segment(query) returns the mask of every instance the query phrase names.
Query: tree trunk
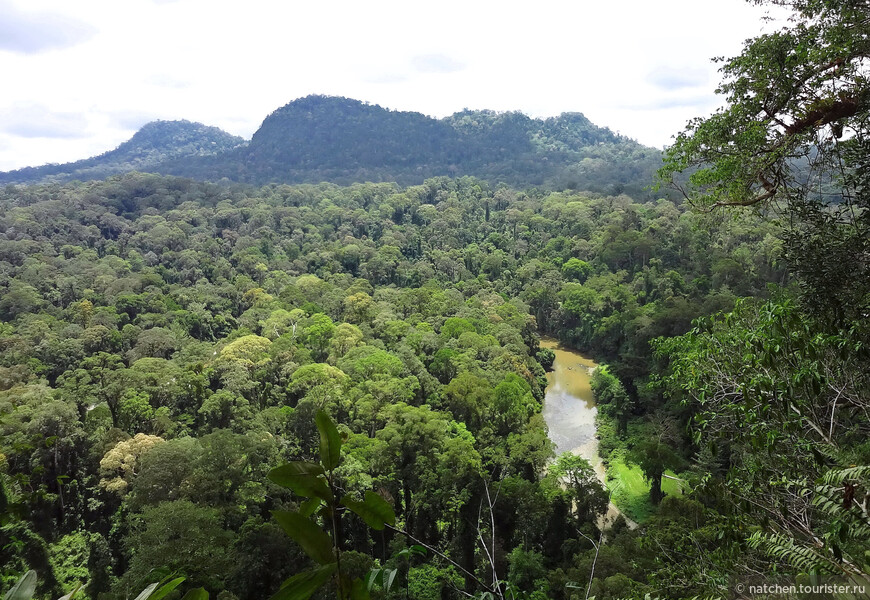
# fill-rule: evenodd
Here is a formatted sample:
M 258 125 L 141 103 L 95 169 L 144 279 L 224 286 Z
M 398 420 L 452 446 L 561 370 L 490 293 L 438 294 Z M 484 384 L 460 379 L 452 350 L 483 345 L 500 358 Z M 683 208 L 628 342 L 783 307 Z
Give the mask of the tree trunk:
M 650 499 L 653 505 L 658 505 L 663 498 L 662 481 L 663 472 L 658 472 L 651 478 Z

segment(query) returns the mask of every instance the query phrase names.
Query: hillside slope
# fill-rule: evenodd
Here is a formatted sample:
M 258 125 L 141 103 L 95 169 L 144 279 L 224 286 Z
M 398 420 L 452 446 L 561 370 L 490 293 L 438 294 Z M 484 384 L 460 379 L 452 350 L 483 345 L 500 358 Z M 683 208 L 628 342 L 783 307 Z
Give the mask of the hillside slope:
M 98 178 L 126 171 L 139 170 L 211 181 L 225 179 L 253 184 L 334 182 L 339 183 L 394 181 L 407 186 L 435 176 L 475 176 L 488 181 L 522 187 L 540 186 L 552 189 L 581 189 L 606 193 L 624 193 L 641 198 L 660 162 L 660 152 L 592 123 L 580 113 L 568 113 L 544 120 L 531 118 L 521 113 L 465 110 L 439 120 L 416 112 L 396 111 L 342 97 L 310 96 L 295 100 L 268 115 L 249 143 L 213 128 L 185 122 L 157 122 L 148 125 L 115 151 L 77 163 L 31 168 L 0 175 L 0 183 L 26 183 Z
M 66 164 L 52 164 L 36 167 L 29 167 L 13 171 L 0 173 L 0 183 L 28 183 L 63 182 L 75 179 L 84 180 L 102 179 L 108 176 L 133 171 L 156 171 L 158 165 L 181 158 L 214 156 L 245 144 L 245 139 L 230 134 L 218 128 L 184 120 L 176 121 L 156 121 L 146 124 L 129 140 L 123 143 L 115 149 L 94 157 Z

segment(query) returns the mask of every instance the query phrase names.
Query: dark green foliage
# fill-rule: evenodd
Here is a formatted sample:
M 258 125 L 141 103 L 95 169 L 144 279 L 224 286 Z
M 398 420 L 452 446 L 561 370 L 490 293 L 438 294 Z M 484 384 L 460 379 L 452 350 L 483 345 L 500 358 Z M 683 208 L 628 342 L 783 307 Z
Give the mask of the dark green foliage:
M 318 411 L 314 419 L 321 437 L 320 463 L 295 462 L 272 470 L 269 475 L 270 479 L 302 496 L 309 496 L 300 511 L 273 511 L 273 517 L 290 537 L 299 544 L 308 556 L 321 566 L 292 576 L 283 582 L 279 590 L 272 598 L 276 600 L 287 598 L 305 600 L 325 584 L 331 575 L 335 574 L 335 586 L 338 599 L 366 600 L 375 576 L 367 576 L 368 586 L 360 577 L 354 577 L 353 563 L 348 564 L 348 558 L 353 558 L 354 554 L 341 551 L 344 544 L 341 525 L 344 510 L 348 510 L 360 517 L 369 527 L 379 531 L 396 523 L 396 516 L 389 504 L 377 494 L 367 490 L 362 501 L 355 500 L 349 494 L 336 501 L 337 486 L 335 471 L 340 464 L 342 440 L 332 419 L 324 411 Z M 311 516 L 322 516 L 326 531 Z M 392 581 L 392 576 L 383 587 L 388 588 Z M 342 554 L 346 562 L 342 569 Z M 319 482 L 312 486 L 311 480 Z
M 866 259 L 868 243 L 868 93 L 866 70 L 868 27 L 866 1 L 775 0 L 792 13 L 788 26 L 747 41 L 741 54 L 724 62 L 721 90 L 728 104 L 709 118 L 694 120 L 669 151 L 661 175 L 701 207 L 740 206 L 771 207 L 785 215 L 784 254 L 799 283 L 798 293 L 781 292 L 769 302 L 739 301 L 734 311 L 718 319 L 700 320 L 689 334 L 659 343 L 660 355 L 671 359 L 671 375 L 665 380 L 693 413 L 692 430 L 699 449 L 697 461 L 706 501 L 729 518 L 728 530 L 747 540 L 749 548 L 777 566 L 769 569 L 798 574 L 801 581 L 820 581 L 824 575 L 867 584 L 866 511 L 856 520 L 855 504 L 866 506 L 868 362 L 866 321 L 868 302 Z M 756 556 L 739 554 L 734 544 L 722 546 L 734 549 L 733 568 L 751 574 Z M 736 275 L 736 269 L 723 258 L 718 269 L 725 279 Z M 683 184 L 676 173 L 691 171 Z
M 616 421 L 618 434 L 625 434 L 627 430 L 627 422 L 634 408 L 631 398 L 620 380 L 609 371 L 606 365 L 599 365 L 592 377 L 591 386 L 599 405 L 599 410 Z
M 222 582 L 232 563 L 228 547 L 232 538 L 231 533 L 221 527 L 221 521 L 217 510 L 202 507 L 185 500 L 178 500 L 159 504 L 146 509 L 132 520 L 130 535 L 124 543 L 130 556 L 129 570 L 124 574 L 123 581 L 126 587 L 134 588 L 142 584 L 153 569 L 166 566 L 172 570 L 185 573 L 193 585 L 201 585 L 216 592 L 223 588 Z
M 543 348 L 536 353 L 536 358 L 537 360 L 545 370 L 550 370 L 555 360 L 556 356 L 554 351 L 548 348 Z

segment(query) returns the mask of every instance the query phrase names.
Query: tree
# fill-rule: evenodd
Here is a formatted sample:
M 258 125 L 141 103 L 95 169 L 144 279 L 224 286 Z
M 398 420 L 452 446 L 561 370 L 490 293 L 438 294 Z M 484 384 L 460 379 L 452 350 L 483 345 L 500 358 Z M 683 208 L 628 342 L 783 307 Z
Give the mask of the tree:
M 141 457 L 156 445 L 164 441 L 161 437 L 139 433 L 131 439 L 120 442 L 105 454 L 100 463 L 100 473 L 102 477 L 99 485 L 108 491 L 121 495 L 125 494 L 133 477 L 137 474 L 140 465 Z
M 247 335 L 235 339 L 224 347 L 215 361 L 215 365 L 220 370 L 225 387 L 234 392 L 242 394 L 262 408 L 265 403 L 267 386 L 257 377 L 263 369 L 271 364 L 272 360 L 268 353 L 273 343 L 267 338 L 255 335 Z
M 0 316 L 6 319 L 12 319 L 22 314 L 32 312 L 37 312 L 44 303 L 42 297 L 36 289 L 31 286 L 15 280 L 4 292 L 0 301 Z
M 415 502 L 415 496 L 425 497 L 434 490 L 426 490 L 424 483 L 430 481 L 430 474 L 436 473 L 448 436 L 448 424 L 441 413 L 434 412 L 428 406 L 416 407 L 401 402 L 384 407 L 381 417 L 386 420 L 386 425 L 376 433 L 376 438 L 385 443 L 385 450 L 380 459 L 396 474 L 395 495 L 397 511 L 404 517 L 407 531 L 414 535 L 431 523 L 420 523 L 417 513 L 421 502 Z
M 772 4 L 790 9 L 790 26 L 749 40 L 740 55 L 724 62 L 721 91 L 729 104 L 710 117 L 693 120 L 668 151 L 659 179 L 680 190 L 692 204 L 705 208 L 728 206 L 782 206 L 791 216 L 786 234 L 786 257 L 801 281 L 808 310 L 839 328 L 865 315 L 870 304 L 870 267 L 865 259 L 870 251 L 870 109 L 870 84 L 865 67 L 869 50 L 868 0 L 751 0 L 757 4 Z M 689 170 L 688 182 L 679 182 L 677 174 Z
M 703 206 L 748 206 L 794 193 L 796 159 L 818 154 L 818 159 L 843 157 L 842 148 L 864 144 L 868 126 L 867 117 L 870 104 L 865 62 L 868 53 L 867 20 L 870 4 L 865 0 L 750 0 L 755 4 L 779 5 L 791 9 L 790 26 L 749 40 L 740 55 L 725 61 L 721 70 L 725 78 L 718 91 L 726 96 L 728 105 L 709 117 L 692 120 L 667 153 L 665 165 L 660 173 L 664 180 L 681 189 L 691 201 Z M 678 184 L 673 176 L 691 167 L 701 167 L 689 177 L 690 189 Z M 866 164 L 866 156 L 855 158 Z
M 271 312 L 267 319 L 260 321 L 259 325 L 264 336 L 273 341 L 289 330 L 295 338 L 296 327 L 299 320 L 304 316 L 304 312 L 299 309 L 289 311 L 282 309 L 278 309 Z
M 219 390 L 208 397 L 203 403 L 198 412 L 204 424 L 207 429 L 217 429 L 230 428 L 237 431 L 241 431 L 252 416 L 252 412 L 249 402 L 243 397 L 228 390 Z
M 148 357 L 169 358 L 172 353 L 177 347 L 177 342 L 172 332 L 164 328 L 157 327 L 146 330 L 139 334 L 135 346 L 127 354 L 128 360 L 132 363 L 144 357 Z
M 638 465 L 643 473 L 644 477 L 650 484 L 650 501 L 656 506 L 664 496 L 662 489 L 662 478 L 667 469 L 676 469 L 681 463 L 680 457 L 668 443 L 658 438 L 647 438 L 636 443 L 627 456 L 628 460 Z
M 236 339 L 222 348 L 216 362 L 235 364 L 248 368 L 253 368 L 269 360 L 267 353 L 272 343 L 269 339 L 255 335 L 247 335 Z
M 189 479 L 202 453 L 202 448 L 194 438 L 184 437 L 155 444 L 147 451 L 140 455 L 136 476 L 130 480 L 130 506 L 135 510 L 140 510 L 145 506 L 153 506 L 163 502 L 185 499 L 197 496 L 191 490 Z
M 727 317 L 699 322 L 697 328 L 683 336 L 658 343 L 660 354 L 672 356 L 671 374 L 668 380 L 676 393 L 684 393 L 693 404 L 695 440 L 718 449 L 719 474 L 727 495 L 746 503 L 738 517 L 748 520 L 747 527 L 761 521 L 769 525 L 755 537 L 758 546 L 771 548 L 773 556 L 784 556 L 783 545 L 813 553 L 816 557 L 802 568 L 817 567 L 823 571 L 862 577 L 860 554 L 864 549 L 867 521 L 865 508 L 857 508 L 870 498 L 866 444 L 870 431 L 866 415 L 870 409 L 867 349 L 855 333 L 822 334 L 789 299 L 776 299 L 765 303 L 742 301 Z M 836 511 L 828 504 L 834 494 L 846 511 Z M 863 513 L 864 526 L 854 527 L 851 517 Z
M 326 358 L 328 346 L 335 331 L 335 325 L 330 317 L 321 313 L 316 313 L 311 316 L 306 327 L 303 330 L 303 338 L 308 346 L 315 352 L 315 356 L 320 359 Z
M 505 377 L 495 388 L 493 394 L 492 407 L 490 419 L 498 433 L 505 436 L 512 432 L 521 432 L 532 416 L 540 411 L 540 405 L 533 397 L 528 382 L 515 373 L 508 373 Z
M 232 534 L 223 528 L 219 512 L 214 509 L 199 506 L 187 500 L 175 500 L 147 508 L 140 514 L 132 515 L 130 519 L 131 532 L 125 544 L 131 556 L 130 567 L 120 582 L 123 587 L 135 586 L 147 578 L 153 569 L 165 566 L 176 572 L 184 572 L 192 584 L 197 584 L 214 591 L 223 590 L 231 568 L 229 546 Z
M 587 460 L 580 456 L 567 452 L 558 457 L 555 464 L 550 467 L 548 474 L 565 484 L 570 496 L 573 511 L 580 523 L 587 523 L 594 522 L 607 511 L 609 500 L 608 494 L 603 488 L 594 469 Z
M 627 422 L 633 408 L 633 404 L 630 397 L 619 379 L 610 372 L 606 365 L 599 365 L 595 370 L 591 379 L 591 387 L 595 395 L 601 410 L 617 420 L 617 433 L 624 435 L 627 429 Z
M 333 365 L 350 350 L 363 343 L 364 336 L 361 331 L 357 326 L 347 323 L 342 323 L 336 327 L 332 338 L 330 341 L 330 349 L 329 360 Z
M 565 278 L 582 283 L 588 278 L 592 270 L 591 266 L 585 261 L 572 257 L 562 265 L 562 273 Z
M 483 419 L 489 410 L 493 395 L 491 386 L 487 380 L 471 373 L 465 372 L 452 379 L 444 389 L 444 405 L 451 413 L 454 419 L 465 423 L 471 432 L 476 432 L 481 425 Z
M 870 80 L 866 75 L 870 50 L 870 3 L 866 0 L 752 0 L 756 4 L 776 5 L 790 10 L 789 26 L 747 41 L 741 54 L 724 62 L 722 92 L 728 104 L 712 116 L 693 120 L 668 151 L 659 178 L 680 190 L 691 203 L 700 207 L 754 206 L 760 210 L 781 209 L 786 212 L 785 254 L 802 288 L 799 306 L 784 296 L 762 304 L 741 303 L 723 319 L 702 322 L 688 335 L 660 345 L 660 353 L 671 357 L 671 383 L 687 396 L 695 411 L 696 440 L 712 444 L 719 452 L 726 495 L 746 506 L 737 516 L 752 514 L 745 526 L 763 525 L 750 539 L 753 547 L 767 550 L 771 558 L 804 570 L 826 571 L 865 580 L 866 510 L 860 527 L 830 500 L 842 493 L 842 507 L 848 512 L 856 495 L 867 498 L 867 340 L 866 315 L 870 306 L 870 211 Z M 685 183 L 678 181 L 678 173 L 692 171 Z
M 149 401 L 148 395 L 144 393 L 128 390 L 120 400 L 118 408 L 118 427 L 124 431 L 131 434 L 149 431 L 152 429 L 151 422 L 154 417 L 155 412 Z
M 371 297 L 366 292 L 358 292 L 345 298 L 343 302 L 346 320 L 351 323 L 367 323 L 371 321 L 377 309 Z

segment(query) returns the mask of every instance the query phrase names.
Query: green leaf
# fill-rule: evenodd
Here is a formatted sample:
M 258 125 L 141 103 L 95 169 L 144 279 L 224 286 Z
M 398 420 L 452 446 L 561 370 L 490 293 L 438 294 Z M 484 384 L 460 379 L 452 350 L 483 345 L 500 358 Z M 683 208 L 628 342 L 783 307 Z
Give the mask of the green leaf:
M 182 598 L 182 600 L 208 600 L 209 596 L 208 592 L 202 587 L 189 590 Z
M 311 558 L 322 565 L 328 565 L 336 561 L 333 551 L 332 542 L 328 534 L 312 521 L 298 513 L 285 511 L 272 511 L 274 518 L 290 537 L 294 539 Z
M 159 586 L 159 582 L 155 582 L 146 587 L 136 598 L 135 600 L 147 600 L 151 595 L 155 589 Z
M 37 573 L 33 570 L 28 570 L 4 596 L 4 600 L 31 600 L 36 588 L 37 582 Z
M 321 505 L 321 498 L 312 498 L 302 504 L 297 512 L 302 515 L 306 517 L 310 517 Z
M 427 552 L 426 548 L 420 545 L 413 545 L 398 552 L 395 556 L 401 558 L 407 558 L 415 554 L 422 556 L 426 556 Z
M 370 591 L 375 583 L 382 585 L 383 577 L 383 570 L 379 568 L 375 568 L 370 571 L 366 577 L 366 584 L 369 591 Z
M 316 413 L 316 424 L 320 434 L 320 451 L 321 461 L 324 468 L 330 471 L 338 466 L 340 458 L 341 442 L 341 438 L 337 429 L 328 414 L 321 410 Z
M 385 570 L 384 574 L 384 579 L 383 588 L 385 592 L 389 592 L 392 586 L 398 571 L 398 569 L 393 569 L 389 570 Z
M 301 462 L 291 462 L 271 470 L 268 475 L 269 479 L 276 484 L 289 489 L 301 496 L 319 498 L 331 503 L 334 498 L 323 476 L 323 468 L 315 463 Z
M 185 580 L 185 577 L 179 577 L 163 585 L 158 589 L 148 596 L 148 600 L 160 600 L 172 591 Z
M 373 586 L 377 584 L 386 592 L 389 592 L 392 586 L 399 569 L 384 569 L 378 568 L 376 569 L 372 569 L 366 577 L 366 589 L 370 592 Z
M 61 597 L 59 600 L 70 600 L 80 591 L 82 587 L 82 586 L 81 582 L 74 589 L 74 590 L 67 594 Z
M 350 600 L 370 600 L 369 591 L 364 581 L 359 578 L 357 578 L 352 581 L 350 589 Z
M 292 461 L 284 465 L 284 467 L 288 467 L 294 473 L 300 475 L 316 476 L 325 474 L 323 467 L 317 463 L 305 461 Z
M 383 530 L 386 524 L 395 525 L 395 514 L 391 506 L 379 495 L 370 491 L 366 491 L 364 502 L 359 502 L 352 500 L 348 495 L 342 498 L 341 503 L 358 515 L 372 528 L 376 530 Z
M 306 600 L 318 589 L 324 584 L 336 569 L 336 564 L 329 564 L 314 570 L 302 572 L 286 580 L 282 585 L 278 592 L 272 596 L 270 600 Z

